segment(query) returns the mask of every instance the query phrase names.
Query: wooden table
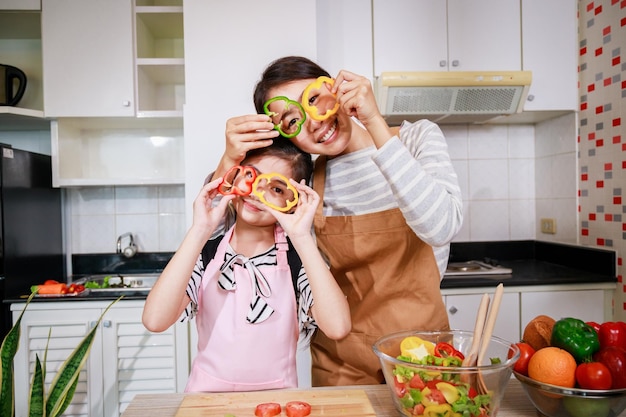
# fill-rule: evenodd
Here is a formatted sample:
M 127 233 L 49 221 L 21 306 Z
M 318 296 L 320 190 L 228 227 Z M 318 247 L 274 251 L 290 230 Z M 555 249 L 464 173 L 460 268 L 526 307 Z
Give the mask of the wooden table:
M 185 395 L 195 395 L 193 394 L 138 394 L 124 412 L 122 417 L 174 417 Z M 527 398 L 519 382 L 512 378 L 507 386 L 501 408 L 497 415 L 499 417 L 537 417 L 535 409 Z M 337 389 L 361 389 L 365 391 L 378 417 L 396 417 L 400 415 L 393 405 L 391 395 L 386 385 L 369 385 L 365 386 L 312 388 L 316 390 Z M 620 416 L 626 416 L 625 412 Z

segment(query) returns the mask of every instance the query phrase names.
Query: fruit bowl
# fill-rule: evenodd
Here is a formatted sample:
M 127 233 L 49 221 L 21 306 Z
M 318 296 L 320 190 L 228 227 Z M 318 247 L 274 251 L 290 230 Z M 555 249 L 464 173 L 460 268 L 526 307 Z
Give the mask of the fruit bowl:
M 514 344 L 494 336 L 489 339 L 488 348 L 484 361 L 476 366 L 448 366 L 426 365 L 398 359 L 401 354 L 401 342 L 409 336 L 415 336 L 423 340 L 435 343 L 446 342 L 465 355 L 469 352 L 473 339 L 473 331 L 451 330 L 451 331 L 433 332 L 410 331 L 391 334 L 378 339 L 373 346 L 373 350 L 379 358 L 387 386 L 390 390 L 395 406 L 400 413 L 407 416 L 432 415 L 470 415 L 474 416 L 483 415 L 496 416 L 507 384 L 510 380 L 513 367 L 520 355 L 519 348 Z M 491 358 L 498 358 L 500 363 L 491 364 Z M 485 390 L 479 387 L 480 377 L 484 383 Z
M 619 416 L 626 408 L 626 388 L 607 390 L 591 390 L 575 388 L 566 388 L 540 382 L 516 372 L 514 372 L 515 377 L 519 380 L 526 394 L 537 410 L 537 415 L 541 417 L 612 417 Z

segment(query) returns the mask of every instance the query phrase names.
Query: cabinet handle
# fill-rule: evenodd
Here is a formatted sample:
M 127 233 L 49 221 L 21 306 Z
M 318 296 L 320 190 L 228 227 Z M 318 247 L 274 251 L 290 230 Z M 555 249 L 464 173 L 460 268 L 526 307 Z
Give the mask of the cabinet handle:
M 445 60 L 440 60 L 439 62 L 439 66 L 442 67 L 446 67 L 447 63 L 447 61 Z
M 455 306 L 451 306 L 448 311 L 449 311 L 450 314 L 456 314 L 458 310 Z
M 453 60 L 452 62 L 452 66 L 454 67 L 458 67 L 460 64 L 461 63 L 457 60 Z
M 122 105 L 125 107 L 130 107 L 131 103 L 129 100 L 126 100 L 122 102 Z
M 535 95 L 528 95 L 527 97 L 527 101 L 533 101 L 535 97 L 533 96 Z
M 112 326 L 112 324 L 111 320 L 103 320 L 102 323 L 103 327 L 107 327 L 107 328 Z M 91 329 L 92 328 L 95 327 L 97 323 L 97 321 L 91 321 L 89 324 Z

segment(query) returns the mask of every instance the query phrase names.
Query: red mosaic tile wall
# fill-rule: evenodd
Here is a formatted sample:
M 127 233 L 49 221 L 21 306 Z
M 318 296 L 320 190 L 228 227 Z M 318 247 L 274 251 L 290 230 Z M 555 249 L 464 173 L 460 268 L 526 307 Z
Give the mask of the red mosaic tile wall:
M 609 0 L 599 1 L 579 0 L 579 88 L 580 102 L 578 148 L 579 152 L 578 183 L 580 244 L 612 248 L 618 252 L 618 289 L 615 300 L 615 319 L 626 321 L 626 286 L 623 279 L 626 269 L 623 261 L 626 253 L 626 0 Z

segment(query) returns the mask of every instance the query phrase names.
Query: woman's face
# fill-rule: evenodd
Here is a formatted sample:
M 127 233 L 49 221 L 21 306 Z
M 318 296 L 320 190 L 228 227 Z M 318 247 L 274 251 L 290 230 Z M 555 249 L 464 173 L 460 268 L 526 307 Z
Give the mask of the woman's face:
M 273 225 L 276 221 L 273 215 L 266 210 L 265 207 L 253 193 L 249 195 L 238 197 L 233 201 L 236 212 L 238 221 L 242 220 L 249 224 L 257 226 L 264 226 Z M 272 173 L 278 173 L 287 178 L 292 178 L 293 172 L 290 162 L 278 157 L 272 156 L 258 156 L 244 161 L 245 165 L 255 167 L 257 174 Z M 273 189 L 264 190 L 266 198 L 274 204 L 279 204 L 272 198 L 281 198 L 276 194 L 281 192 L 281 187 L 273 187 Z
M 306 119 L 299 134 L 290 140 L 302 150 L 312 154 L 335 156 L 344 152 L 350 141 L 352 130 L 351 118 L 344 113 L 340 109 L 334 115 L 323 121 L 316 120 L 307 115 Z M 296 102 L 301 102 L 303 92 L 308 85 L 316 79 L 306 79 L 287 83 L 270 90 L 267 100 L 279 96 L 284 96 Z M 311 105 L 319 105 L 319 114 L 324 114 L 329 106 L 335 105 L 324 97 L 312 95 L 309 100 Z M 331 95 L 324 86 L 320 94 Z

